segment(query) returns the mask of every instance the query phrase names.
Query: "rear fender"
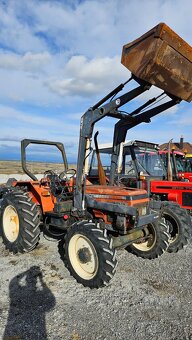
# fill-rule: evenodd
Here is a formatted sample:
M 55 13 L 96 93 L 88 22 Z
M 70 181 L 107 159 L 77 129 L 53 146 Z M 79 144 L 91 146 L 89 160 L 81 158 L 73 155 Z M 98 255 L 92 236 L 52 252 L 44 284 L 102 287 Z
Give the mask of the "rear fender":
M 27 191 L 32 198 L 33 202 L 40 206 L 42 210 L 43 214 L 44 213 L 48 211 L 52 211 L 54 207 L 55 200 L 53 196 L 51 194 L 48 187 L 41 186 L 39 182 L 37 181 L 18 181 L 13 183 L 13 186 L 19 188 L 19 186 L 22 190 Z

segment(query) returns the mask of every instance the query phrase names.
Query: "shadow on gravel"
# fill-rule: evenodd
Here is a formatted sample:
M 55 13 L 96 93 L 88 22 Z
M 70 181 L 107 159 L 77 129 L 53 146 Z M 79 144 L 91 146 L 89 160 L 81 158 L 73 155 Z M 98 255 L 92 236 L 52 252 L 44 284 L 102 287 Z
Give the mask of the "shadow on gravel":
M 51 291 L 47 286 L 43 280 L 42 272 L 38 266 L 33 266 L 28 270 L 18 275 L 11 280 L 9 287 L 10 306 L 8 318 L 3 338 L 3 340 L 36 340 L 40 339 L 47 340 L 45 314 L 55 307 L 55 298 Z

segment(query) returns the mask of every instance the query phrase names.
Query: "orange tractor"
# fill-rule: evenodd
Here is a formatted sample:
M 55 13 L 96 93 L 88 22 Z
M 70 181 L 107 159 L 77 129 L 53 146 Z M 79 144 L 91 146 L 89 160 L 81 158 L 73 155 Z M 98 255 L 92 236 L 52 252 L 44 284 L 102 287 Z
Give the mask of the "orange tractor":
M 169 108 L 179 103 L 182 99 L 190 101 L 192 93 L 191 88 L 191 60 L 189 61 L 187 55 L 191 56 L 192 49 L 180 37 L 164 24 L 160 24 L 135 42 L 124 46 L 122 62 L 133 72 L 130 79 L 113 90 L 96 104 L 88 109 L 81 119 L 77 170 L 69 170 L 67 164 L 65 153 L 60 143 L 48 142 L 56 145 L 63 154 L 65 169 L 59 175 L 55 172 L 47 170 L 43 178 L 39 181 L 26 167 L 26 149 L 29 144 L 40 142 L 35 140 L 22 140 L 22 162 L 24 171 L 32 178 L 28 181 L 13 181 L 0 189 L 1 208 L 0 227 L 5 246 L 14 253 L 32 250 L 39 242 L 40 222 L 51 232 L 57 230 L 62 231 L 64 238 L 60 243 L 60 249 L 66 266 L 79 283 L 92 288 L 97 288 L 107 285 L 116 272 L 116 249 L 140 242 L 149 244 L 149 250 L 143 257 L 151 259 L 160 256 L 169 246 L 169 238 L 168 227 L 164 222 L 164 218 L 159 217 L 157 212 L 150 208 L 148 194 L 144 189 L 121 187 L 114 186 L 115 175 L 114 171 L 115 165 L 111 167 L 110 178 L 111 185 L 105 184 L 103 171 L 100 174 L 101 184 L 95 186 L 87 179 L 89 159 L 93 129 L 96 123 L 105 117 L 110 117 L 120 120 L 115 126 L 112 162 L 116 162 L 121 142 L 125 140 L 127 124 L 133 127 L 139 122 L 149 122 L 152 117 Z M 146 91 L 150 90 L 152 83 L 164 90 L 169 99 L 166 103 L 157 106 L 143 113 L 141 117 L 138 113 L 150 103 L 155 103 L 157 98 L 153 98 L 131 113 L 127 114 L 120 110 L 122 106 L 133 100 Z M 136 81 L 138 86 L 120 96 L 114 97 L 132 80 Z M 47 142 L 40 141 L 41 145 Z

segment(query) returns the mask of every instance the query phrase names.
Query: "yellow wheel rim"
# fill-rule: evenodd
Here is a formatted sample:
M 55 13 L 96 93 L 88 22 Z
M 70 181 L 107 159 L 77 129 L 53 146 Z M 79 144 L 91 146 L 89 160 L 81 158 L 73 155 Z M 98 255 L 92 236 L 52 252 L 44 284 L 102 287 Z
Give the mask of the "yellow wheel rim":
M 9 242 L 14 242 L 18 238 L 19 232 L 19 219 L 17 211 L 12 205 L 10 205 L 6 207 L 3 214 L 3 229 L 5 236 Z
M 143 242 L 133 243 L 132 245 L 137 249 L 140 251 L 146 252 L 152 250 L 154 246 L 156 243 L 157 238 L 155 229 L 152 224 L 148 224 L 143 230 L 145 234 L 145 237 L 147 237 L 147 240 Z
M 90 240 L 86 237 L 83 235 L 79 234 L 75 234 L 70 240 L 69 242 L 68 251 L 70 261 L 73 268 L 78 275 L 85 280 L 89 280 L 93 278 L 96 274 L 98 269 L 98 257 L 94 246 Z

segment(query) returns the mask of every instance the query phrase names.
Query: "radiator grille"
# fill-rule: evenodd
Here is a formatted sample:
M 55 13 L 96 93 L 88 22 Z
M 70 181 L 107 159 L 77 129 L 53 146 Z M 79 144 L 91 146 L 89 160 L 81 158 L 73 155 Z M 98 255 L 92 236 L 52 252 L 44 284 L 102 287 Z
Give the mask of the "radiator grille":
M 185 192 L 183 193 L 182 194 L 182 205 L 184 206 L 188 206 L 192 207 L 192 193 Z

